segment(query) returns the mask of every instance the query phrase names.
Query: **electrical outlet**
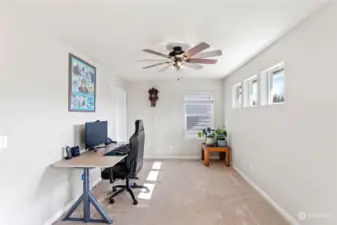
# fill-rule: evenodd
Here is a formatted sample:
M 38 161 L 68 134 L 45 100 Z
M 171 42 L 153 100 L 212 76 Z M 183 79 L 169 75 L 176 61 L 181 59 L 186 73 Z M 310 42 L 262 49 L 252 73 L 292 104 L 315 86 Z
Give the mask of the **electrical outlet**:
M 0 136 L 0 149 L 6 149 L 8 145 L 7 136 Z

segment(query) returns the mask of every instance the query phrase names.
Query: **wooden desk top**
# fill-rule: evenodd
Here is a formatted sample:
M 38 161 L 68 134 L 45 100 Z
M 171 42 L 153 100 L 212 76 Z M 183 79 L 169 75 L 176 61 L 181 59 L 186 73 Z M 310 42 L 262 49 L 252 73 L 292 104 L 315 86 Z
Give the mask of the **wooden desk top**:
M 87 151 L 83 152 L 77 157 L 73 157 L 73 158 L 69 160 L 63 159 L 51 165 L 55 167 L 68 168 L 94 168 L 98 167 L 103 168 L 107 168 L 111 167 L 115 165 L 124 158 L 126 157 L 126 155 L 120 156 L 105 156 L 103 155 L 111 151 L 120 146 L 122 145 L 118 144 L 114 144 L 108 146 L 104 148 L 100 148 L 97 152 L 91 151 Z

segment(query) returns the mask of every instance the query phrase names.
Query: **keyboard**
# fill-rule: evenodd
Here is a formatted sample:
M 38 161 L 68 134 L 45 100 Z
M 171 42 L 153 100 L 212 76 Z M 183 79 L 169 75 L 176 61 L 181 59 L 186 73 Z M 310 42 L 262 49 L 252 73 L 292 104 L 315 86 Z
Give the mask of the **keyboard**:
M 128 145 L 122 145 L 113 150 L 103 155 L 106 156 L 113 156 L 124 155 L 128 153 L 129 152 L 129 148 Z

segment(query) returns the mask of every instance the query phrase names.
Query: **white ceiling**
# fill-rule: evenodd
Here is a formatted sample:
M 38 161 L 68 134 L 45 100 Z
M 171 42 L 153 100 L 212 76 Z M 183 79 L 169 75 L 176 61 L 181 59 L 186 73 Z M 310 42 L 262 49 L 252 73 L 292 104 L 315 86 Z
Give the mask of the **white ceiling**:
M 51 32 L 91 58 L 107 67 L 116 74 L 129 80 L 146 79 L 169 79 L 176 78 L 176 73 L 173 69 L 162 73 L 157 72 L 161 67 L 144 70 L 140 67 L 152 64 L 135 61 L 152 57 L 140 49 L 147 48 L 166 53 L 165 45 L 172 42 L 181 42 L 192 46 L 204 41 L 210 44 L 213 49 L 220 49 L 224 52 L 217 65 L 206 65 L 204 69 L 199 71 L 186 68 L 179 72 L 186 78 L 222 78 L 240 66 L 267 46 L 323 5 L 328 0 L 187 0 L 126 0 L 122 1 L 106 0 L 10 0 L 12 8 L 30 22 L 44 30 Z

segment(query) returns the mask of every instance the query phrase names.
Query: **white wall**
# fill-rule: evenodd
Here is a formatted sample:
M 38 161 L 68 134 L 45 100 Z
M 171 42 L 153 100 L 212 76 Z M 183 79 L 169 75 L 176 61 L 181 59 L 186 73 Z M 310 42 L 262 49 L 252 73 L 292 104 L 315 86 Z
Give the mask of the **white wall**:
M 127 108 L 126 110 L 127 105 L 126 92 L 125 90 L 119 87 L 115 87 L 113 93 L 115 100 L 116 117 L 115 118 L 116 129 L 115 134 L 116 135 L 115 140 L 119 142 L 128 142 L 127 131 Z
M 230 76 L 224 83 L 225 93 L 225 120 L 231 135 L 231 144 L 233 148 L 233 161 L 236 167 L 245 174 L 271 197 L 293 217 L 297 219 L 298 211 L 307 213 L 307 218 L 299 223 L 306 225 L 337 225 L 337 170 L 336 166 L 337 154 L 337 66 L 337 4 L 333 3 L 318 13 Z M 286 101 L 284 105 L 267 106 L 241 109 L 231 109 L 232 85 L 282 61 L 285 61 L 285 93 Z
M 172 81 L 142 82 L 132 83 L 127 84 L 128 114 L 128 135 L 131 136 L 134 131 L 134 121 L 138 119 L 143 119 L 144 123 L 146 136 L 145 141 L 145 157 L 200 157 L 200 139 L 189 139 L 185 138 L 184 117 L 184 92 L 195 91 L 210 91 L 213 95 L 214 101 L 215 127 L 223 127 L 223 86 L 221 80 L 186 80 L 178 81 L 174 80 Z M 148 90 L 154 86 L 159 90 L 159 99 L 156 107 L 151 108 L 149 98 Z M 176 71 L 171 75 L 176 77 Z
M 0 225 L 41 225 L 65 206 L 68 202 L 82 192 L 81 171 L 51 168 L 51 164 L 62 158 L 62 146 L 79 144 L 78 126 L 82 126 L 86 121 L 109 120 L 109 134 L 114 138 L 116 130 L 114 124 L 115 113 L 113 100 L 111 93 L 113 86 L 122 84 L 120 80 L 104 68 L 70 47 L 25 25 L 8 15 L 2 13 L 0 17 L 0 25 L 1 29 L 0 44 L 0 136 L 8 136 L 8 148 L 3 150 L 0 156 Z M 74 53 L 97 67 L 97 113 L 80 113 L 68 112 L 68 52 Z M 95 170 L 92 175 L 92 181 L 98 180 L 99 171 Z

